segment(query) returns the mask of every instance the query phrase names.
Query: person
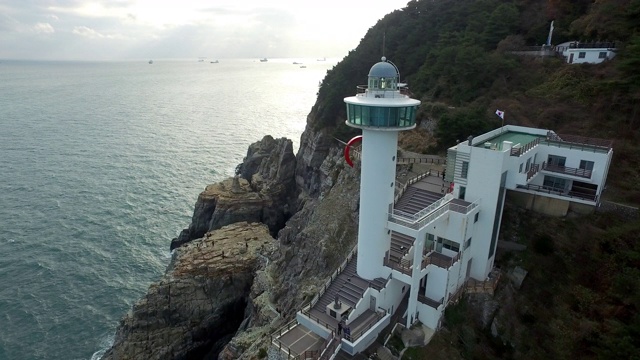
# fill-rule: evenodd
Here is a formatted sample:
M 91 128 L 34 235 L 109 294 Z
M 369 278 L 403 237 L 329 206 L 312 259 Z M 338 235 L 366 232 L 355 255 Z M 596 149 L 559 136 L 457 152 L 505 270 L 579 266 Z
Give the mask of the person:
M 445 168 L 442 172 L 442 179 L 445 180 L 446 169 Z
M 342 333 L 343 325 L 341 320 L 338 324 L 338 335 L 341 335 Z

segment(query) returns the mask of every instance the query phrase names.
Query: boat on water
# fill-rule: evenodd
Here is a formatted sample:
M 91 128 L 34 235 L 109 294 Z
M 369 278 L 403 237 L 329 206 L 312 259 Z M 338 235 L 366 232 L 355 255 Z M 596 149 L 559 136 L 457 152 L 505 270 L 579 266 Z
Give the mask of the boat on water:
M 220 62 L 217 60 L 213 61 L 212 61 L 209 63 L 216 64 Z
M 307 66 L 304 65 L 300 66 L 300 68 L 307 68 L 305 67 Z
M 324 57 L 320 59 L 317 59 L 317 61 L 326 61 L 326 57 Z
M 153 64 L 153 60 L 149 60 L 148 62 L 149 64 Z
M 260 62 L 266 62 L 269 60 L 267 58 L 264 58 L 260 59 Z
M 296 65 L 301 64 L 303 63 L 297 62 L 294 61 L 293 64 Z

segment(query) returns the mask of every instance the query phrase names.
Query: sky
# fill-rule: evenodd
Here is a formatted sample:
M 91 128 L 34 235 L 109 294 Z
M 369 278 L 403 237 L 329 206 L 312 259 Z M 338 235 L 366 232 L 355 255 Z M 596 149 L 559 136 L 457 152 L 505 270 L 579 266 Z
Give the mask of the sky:
M 215 58 L 250 58 L 343 57 L 359 43 L 369 28 L 385 15 L 406 5 L 409 0 L 318 0 L 109 0 L 0 0 L 0 59 L 65 60 L 107 60 Z

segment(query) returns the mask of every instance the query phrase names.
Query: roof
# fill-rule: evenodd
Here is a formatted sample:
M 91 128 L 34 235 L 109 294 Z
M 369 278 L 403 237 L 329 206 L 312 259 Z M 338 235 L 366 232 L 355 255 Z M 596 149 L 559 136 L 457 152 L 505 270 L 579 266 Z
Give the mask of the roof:
M 391 63 L 386 61 L 386 58 L 383 57 L 381 62 L 374 64 L 371 68 L 368 77 L 390 78 L 395 78 L 399 77 L 397 68 Z

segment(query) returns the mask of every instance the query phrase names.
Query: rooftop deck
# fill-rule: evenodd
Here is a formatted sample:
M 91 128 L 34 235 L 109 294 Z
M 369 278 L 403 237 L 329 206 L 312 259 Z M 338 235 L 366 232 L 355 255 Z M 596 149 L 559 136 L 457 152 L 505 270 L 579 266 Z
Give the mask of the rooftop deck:
M 545 136 L 511 131 L 507 131 L 496 136 L 481 143 L 474 145 L 477 147 L 488 148 L 493 150 L 502 151 L 503 149 L 503 142 L 507 141 L 511 142 L 514 146 L 519 144 L 523 146 L 530 143 L 539 138 L 543 138 Z

